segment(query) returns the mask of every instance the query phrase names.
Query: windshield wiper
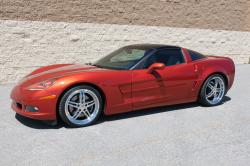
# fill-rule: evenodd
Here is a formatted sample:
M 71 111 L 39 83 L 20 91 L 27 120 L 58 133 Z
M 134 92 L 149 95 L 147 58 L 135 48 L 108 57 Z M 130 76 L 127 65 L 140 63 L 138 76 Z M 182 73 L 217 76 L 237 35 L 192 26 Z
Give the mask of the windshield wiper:
M 91 66 L 94 66 L 100 68 L 105 68 L 101 66 L 96 64 L 91 64 Z
M 92 65 L 92 63 L 91 62 L 87 62 L 87 63 L 84 64 L 86 65 Z
M 99 65 L 93 64 L 90 62 L 84 64 L 87 65 L 94 66 L 99 68 L 103 68 L 103 67 Z

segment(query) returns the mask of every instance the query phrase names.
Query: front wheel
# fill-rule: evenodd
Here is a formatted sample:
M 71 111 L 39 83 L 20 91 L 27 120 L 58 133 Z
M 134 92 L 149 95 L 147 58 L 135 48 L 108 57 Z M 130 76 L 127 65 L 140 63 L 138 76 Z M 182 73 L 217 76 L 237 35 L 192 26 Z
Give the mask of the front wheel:
M 103 107 L 103 103 L 102 98 L 99 92 L 99 91 L 92 87 L 87 85 L 82 85 L 71 88 L 67 91 L 62 97 L 58 108 L 59 114 L 62 120 L 67 124 L 73 127 L 81 127 L 90 125 L 96 122 L 100 115 L 102 111 Z
M 207 79 L 203 85 L 199 95 L 199 101 L 202 105 L 207 106 L 213 106 L 221 104 L 224 96 L 225 96 L 226 89 L 225 82 L 224 78 L 220 75 L 219 74 L 215 74 L 213 75 L 212 75 Z

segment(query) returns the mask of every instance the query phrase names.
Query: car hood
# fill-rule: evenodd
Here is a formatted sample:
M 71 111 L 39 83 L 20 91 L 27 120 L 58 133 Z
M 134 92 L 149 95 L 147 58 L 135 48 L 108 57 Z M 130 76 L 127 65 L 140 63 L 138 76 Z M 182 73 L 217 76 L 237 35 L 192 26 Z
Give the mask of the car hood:
M 44 81 L 48 79 L 57 78 L 77 73 L 88 72 L 95 72 L 107 70 L 107 69 L 100 68 L 93 66 L 77 64 L 58 64 L 60 65 L 55 65 L 43 67 L 38 69 L 34 71 L 30 74 L 23 78 L 20 82 L 21 83 L 30 82 L 28 83 L 33 83 L 41 81 Z

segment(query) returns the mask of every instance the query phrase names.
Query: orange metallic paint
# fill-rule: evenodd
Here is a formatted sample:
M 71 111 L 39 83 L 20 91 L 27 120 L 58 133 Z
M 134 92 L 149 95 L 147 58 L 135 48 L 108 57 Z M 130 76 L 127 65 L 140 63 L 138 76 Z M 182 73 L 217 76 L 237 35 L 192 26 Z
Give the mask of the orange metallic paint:
M 12 107 L 17 113 L 31 118 L 43 120 L 56 120 L 56 116 L 57 104 L 65 90 L 75 85 L 82 84 L 89 84 L 98 88 L 103 93 L 105 100 L 105 106 L 104 113 L 108 115 L 152 107 L 166 105 L 176 104 L 196 101 L 201 87 L 206 78 L 213 73 L 221 73 L 228 79 L 228 90 L 233 85 L 235 70 L 234 65 L 231 59 L 223 57 L 209 57 L 192 62 L 187 50 L 183 48 L 182 51 L 185 57 L 185 63 L 173 66 L 168 66 L 161 70 L 154 70 L 149 74 L 148 69 L 134 70 L 117 70 L 103 69 L 92 66 L 81 65 L 77 64 L 63 64 L 47 66 L 34 71 L 14 87 L 11 94 L 13 101 Z M 47 80 L 55 77 L 56 81 L 54 85 L 44 90 L 29 90 L 29 87 L 37 83 Z M 28 112 L 24 109 L 26 105 L 36 107 L 40 110 L 37 112 Z M 23 105 L 22 110 L 16 106 L 15 102 L 21 103 Z

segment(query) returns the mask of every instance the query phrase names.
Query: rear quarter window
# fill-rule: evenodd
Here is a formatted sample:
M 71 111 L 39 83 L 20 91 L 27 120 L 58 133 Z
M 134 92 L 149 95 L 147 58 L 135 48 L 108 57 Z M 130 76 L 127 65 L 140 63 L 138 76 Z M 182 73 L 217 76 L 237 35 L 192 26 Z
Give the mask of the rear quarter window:
M 192 60 L 193 61 L 205 58 L 205 57 L 207 57 L 202 54 L 192 50 L 188 50 L 190 56 Z

